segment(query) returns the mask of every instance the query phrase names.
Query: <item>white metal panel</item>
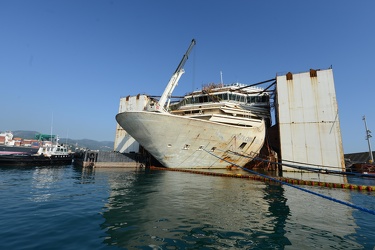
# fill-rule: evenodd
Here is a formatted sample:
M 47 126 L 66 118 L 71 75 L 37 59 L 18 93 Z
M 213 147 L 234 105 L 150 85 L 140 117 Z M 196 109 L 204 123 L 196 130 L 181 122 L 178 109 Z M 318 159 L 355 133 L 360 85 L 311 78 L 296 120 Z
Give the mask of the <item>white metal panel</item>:
M 148 101 L 148 97 L 145 95 L 136 95 L 138 96 L 133 96 L 125 97 L 120 99 L 120 104 L 119 113 L 126 111 L 139 111 L 144 110 L 145 106 L 146 106 Z
M 116 134 L 114 146 L 114 150 L 122 153 L 137 152 L 139 151 L 139 143 L 132 137 L 117 123 L 116 130 Z M 126 111 L 139 111 L 144 109 L 148 101 L 148 97 L 145 95 L 138 95 L 136 96 L 132 96 L 121 98 L 119 108 L 119 113 Z
M 338 112 L 332 69 L 326 70 L 318 70 L 316 76 L 310 76 L 310 72 L 294 74 L 291 80 L 287 80 L 286 75 L 277 77 L 278 120 L 280 128 L 280 135 L 281 153 L 283 161 L 288 162 L 296 162 L 295 164 L 302 165 L 313 164 L 322 166 L 329 169 L 341 170 L 345 167 L 344 160 Z M 285 170 L 292 170 L 287 168 Z

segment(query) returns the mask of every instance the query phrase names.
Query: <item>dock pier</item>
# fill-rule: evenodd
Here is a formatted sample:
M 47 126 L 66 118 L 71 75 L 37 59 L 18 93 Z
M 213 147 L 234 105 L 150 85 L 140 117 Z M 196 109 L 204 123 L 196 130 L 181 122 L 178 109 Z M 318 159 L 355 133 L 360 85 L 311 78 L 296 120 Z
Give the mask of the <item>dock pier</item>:
M 148 161 L 146 156 L 135 153 L 122 153 L 114 151 L 109 152 L 105 151 L 93 151 L 87 150 L 89 151 L 82 151 L 75 154 L 74 159 L 74 165 L 81 167 L 102 168 L 138 168 L 145 167 Z

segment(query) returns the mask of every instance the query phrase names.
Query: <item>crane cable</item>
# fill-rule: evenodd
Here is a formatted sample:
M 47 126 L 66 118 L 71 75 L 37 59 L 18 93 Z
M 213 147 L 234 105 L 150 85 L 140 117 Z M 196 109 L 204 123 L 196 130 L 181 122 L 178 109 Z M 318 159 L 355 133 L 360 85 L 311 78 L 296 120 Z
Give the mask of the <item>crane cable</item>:
M 369 213 L 373 215 L 375 215 L 375 211 L 373 210 L 361 207 L 348 202 L 347 202 L 334 198 L 315 192 L 304 188 L 299 187 L 283 181 L 277 179 L 257 172 L 249 169 L 244 168 L 225 159 L 220 157 L 205 149 L 203 149 L 204 151 L 217 158 L 242 169 L 243 170 L 256 175 L 269 179 L 273 181 L 281 184 L 286 185 L 304 192 L 306 192 L 320 197 L 346 206 L 357 209 L 361 211 Z

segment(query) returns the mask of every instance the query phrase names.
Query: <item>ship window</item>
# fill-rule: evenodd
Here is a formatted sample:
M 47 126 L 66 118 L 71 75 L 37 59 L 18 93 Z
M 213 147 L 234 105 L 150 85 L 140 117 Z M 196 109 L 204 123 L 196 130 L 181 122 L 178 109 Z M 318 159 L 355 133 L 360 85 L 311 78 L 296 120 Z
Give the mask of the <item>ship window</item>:
M 243 149 L 246 145 L 248 143 L 244 142 L 238 147 L 241 149 Z
M 248 103 L 254 103 L 255 101 L 255 97 L 253 96 L 248 96 Z
M 223 94 L 218 94 L 217 96 L 218 98 L 217 97 L 218 101 L 224 100 L 227 100 L 227 93 L 221 93 Z
M 199 99 L 199 103 L 203 103 L 208 102 L 208 97 L 206 96 L 200 96 Z
M 190 144 L 185 144 L 183 149 L 186 150 L 188 150 L 190 148 Z
M 269 96 L 268 95 L 264 95 L 263 97 L 262 95 L 262 102 L 269 102 Z

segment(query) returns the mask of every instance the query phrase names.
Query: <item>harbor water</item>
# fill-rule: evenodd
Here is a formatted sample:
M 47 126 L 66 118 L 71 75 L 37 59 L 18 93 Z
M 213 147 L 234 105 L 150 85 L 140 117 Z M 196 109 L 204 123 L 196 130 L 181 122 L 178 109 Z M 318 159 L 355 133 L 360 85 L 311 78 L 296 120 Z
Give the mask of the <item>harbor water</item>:
M 84 169 L 71 166 L 59 167 L 0 168 L 0 198 L 2 203 L 0 217 L 0 249 L 208 249 L 375 249 L 375 215 L 358 210 L 288 186 L 245 179 L 202 175 L 182 172 L 149 170 L 145 169 Z M 316 186 L 303 186 L 303 188 L 348 202 L 375 211 L 375 192 L 328 188 Z M 366 181 L 365 185 L 375 185 L 375 180 L 352 179 L 358 183 Z

